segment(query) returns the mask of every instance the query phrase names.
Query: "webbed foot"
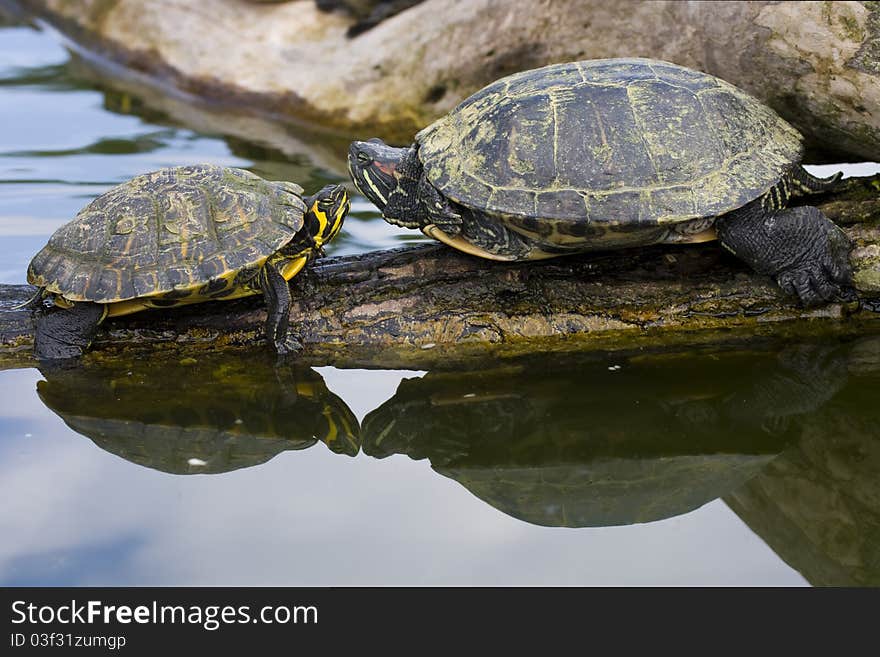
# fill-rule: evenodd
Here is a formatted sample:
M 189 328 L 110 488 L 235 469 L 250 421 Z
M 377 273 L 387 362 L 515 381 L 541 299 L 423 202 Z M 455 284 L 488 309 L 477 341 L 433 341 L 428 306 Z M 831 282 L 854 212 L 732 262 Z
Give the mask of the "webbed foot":
M 799 267 L 784 271 L 777 275 L 777 282 L 783 290 L 798 297 L 803 306 L 808 307 L 817 306 L 838 299 L 844 298 L 845 281 L 840 281 L 831 274 L 822 263 L 808 263 Z
M 52 308 L 42 312 L 38 311 L 34 343 L 34 356 L 41 361 L 58 361 L 81 357 L 96 335 L 98 327 L 105 315 L 104 304 L 78 303 L 69 309 Z
M 753 205 L 719 220 L 717 224 L 719 238 L 724 246 L 751 266 L 759 273 L 772 275 L 783 290 L 797 296 L 804 306 L 810 307 L 836 300 L 851 300 L 856 297 L 852 285 L 852 271 L 849 263 L 850 239 L 817 208 L 808 206 L 785 209 L 770 213 L 762 213 Z

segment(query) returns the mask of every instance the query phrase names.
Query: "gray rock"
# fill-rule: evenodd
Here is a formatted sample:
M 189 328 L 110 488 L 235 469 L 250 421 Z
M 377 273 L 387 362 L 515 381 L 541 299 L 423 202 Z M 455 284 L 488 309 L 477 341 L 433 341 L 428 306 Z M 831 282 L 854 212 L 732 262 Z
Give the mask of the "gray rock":
M 89 48 L 195 94 L 356 132 L 405 141 L 416 131 L 489 82 L 511 72 L 560 61 L 623 56 L 642 56 L 663 59 L 718 75 L 764 100 L 809 137 L 813 149 L 827 157 L 880 160 L 880 5 L 871 2 L 607 3 L 596 0 L 507 0 L 426 0 L 393 16 L 354 38 L 345 37 L 355 18 L 341 12 L 321 13 L 313 2 L 272 3 L 218 2 L 209 12 L 197 11 L 189 0 L 24 0 L 25 5 Z

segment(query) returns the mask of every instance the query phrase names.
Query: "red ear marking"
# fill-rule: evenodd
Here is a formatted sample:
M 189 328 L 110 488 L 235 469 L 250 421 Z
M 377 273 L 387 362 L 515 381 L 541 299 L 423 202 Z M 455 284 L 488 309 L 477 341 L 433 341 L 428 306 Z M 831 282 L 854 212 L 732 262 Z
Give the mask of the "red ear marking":
M 394 175 L 397 166 L 387 163 L 381 163 L 377 161 L 374 161 L 374 166 L 387 175 L 392 176 Z

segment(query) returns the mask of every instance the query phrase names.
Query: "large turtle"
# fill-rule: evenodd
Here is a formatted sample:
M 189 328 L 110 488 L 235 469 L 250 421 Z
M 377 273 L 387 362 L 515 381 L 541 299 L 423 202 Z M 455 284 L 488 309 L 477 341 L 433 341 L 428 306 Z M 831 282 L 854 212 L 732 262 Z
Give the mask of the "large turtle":
M 339 231 L 350 205 L 347 193 L 340 185 L 328 185 L 311 197 L 302 197 L 302 187 L 290 182 L 270 182 L 244 170 L 205 164 L 164 169 L 139 176 L 104 193 L 84 208 L 72 221 L 58 229 L 28 266 L 27 281 L 41 288 L 30 304 L 40 310 L 44 296 L 53 298 L 56 307 L 41 315 L 36 328 L 34 355 L 43 360 L 78 357 L 94 338 L 99 324 L 105 319 L 151 308 L 164 308 L 216 299 L 231 299 L 262 293 L 268 306 L 266 337 L 280 355 L 300 348 L 299 342 L 287 332 L 291 296 L 288 283 Z
M 718 238 L 721 244 L 760 273 L 773 275 L 784 290 L 796 293 L 806 306 L 848 295 L 851 278 L 848 237 L 815 207 L 785 207 L 791 195 L 824 192 L 841 174 L 821 180 L 801 168 L 802 136 L 774 112 L 750 96 L 718 78 L 669 63 L 646 59 L 610 59 L 557 64 L 504 77 L 464 100 L 458 107 L 417 134 L 411 148 L 392 148 L 377 139 L 350 145 L 349 171 L 358 189 L 380 208 L 389 223 L 416 229 L 461 251 L 496 260 L 538 259 L 578 252 L 671 242 L 698 242 Z
M 361 451 L 375 459 L 402 453 L 415 460 L 428 459 L 433 470 L 458 482 L 480 499 L 510 516 L 538 525 L 578 527 L 619 525 L 651 521 L 686 513 L 732 491 L 760 472 L 797 438 L 848 381 L 848 347 L 794 343 L 777 353 L 754 345 L 738 350 L 704 349 L 711 359 L 694 352 L 616 352 L 613 361 L 624 365 L 609 372 L 603 355 L 572 352 L 548 354 L 460 371 L 432 371 L 421 377 L 402 381 L 394 396 L 364 417 L 361 433 Z

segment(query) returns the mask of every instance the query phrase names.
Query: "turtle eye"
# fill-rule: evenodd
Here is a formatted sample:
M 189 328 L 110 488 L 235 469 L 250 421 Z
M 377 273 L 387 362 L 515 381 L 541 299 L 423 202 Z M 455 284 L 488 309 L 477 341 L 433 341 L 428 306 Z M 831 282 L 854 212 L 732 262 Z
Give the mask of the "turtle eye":
M 359 163 L 364 164 L 368 164 L 372 163 L 372 158 L 362 151 L 359 151 L 356 156 Z

